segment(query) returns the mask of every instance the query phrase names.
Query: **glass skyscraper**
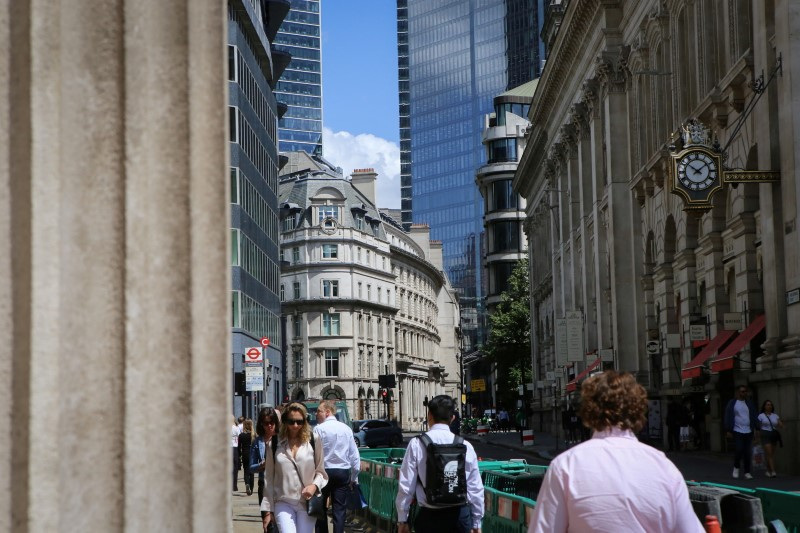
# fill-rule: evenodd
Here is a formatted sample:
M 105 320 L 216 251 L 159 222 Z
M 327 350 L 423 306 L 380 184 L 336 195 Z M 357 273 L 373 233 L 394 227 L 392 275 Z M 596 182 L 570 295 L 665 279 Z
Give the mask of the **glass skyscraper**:
M 299 151 L 322 156 L 322 105 L 320 0 L 291 0 L 291 8 L 280 28 L 274 42 L 275 48 L 288 52 L 292 58 L 275 89 L 275 95 L 278 101 L 287 105 L 288 109 L 279 122 L 279 148 L 281 152 Z
M 401 217 L 405 227 L 418 223 L 431 225 L 431 238 L 443 241 L 444 265 L 451 282 L 459 293 L 466 350 L 470 351 L 483 342 L 483 284 L 480 271 L 483 242 L 482 199 L 475 182 L 475 170 L 487 161 L 481 141 L 484 115 L 493 111 L 493 97 L 538 76 L 541 63 L 539 37 L 541 0 L 397 0 L 399 100 L 401 159 Z

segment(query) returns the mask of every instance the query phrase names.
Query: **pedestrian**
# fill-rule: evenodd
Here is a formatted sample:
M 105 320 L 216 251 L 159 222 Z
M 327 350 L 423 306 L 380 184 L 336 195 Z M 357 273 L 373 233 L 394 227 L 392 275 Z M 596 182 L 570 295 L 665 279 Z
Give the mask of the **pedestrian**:
M 580 427 L 577 414 L 573 406 L 570 406 L 566 414 L 567 419 L 568 437 L 568 443 L 577 444 L 579 436 L 580 431 Z
M 759 424 L 761 441 L 765 452 L 767 467 L 766 477 L 775 477 L 776 473 L 774 463 L 774 457 L 775 449 L 778 443 L 782 444 L 782 440 L 778 429 L 783 428 L 783 423 L 780 418 L 774 411 L 774 404 L 769 400 L 765 400 L 762 405 L 761 412 L 757 418 Z
M 256 424 L 256 431 L 257 437 L 255 443 L 251 446 L 250 465 L 251 472 L 258 472 L 258 502 L 260 507 L 264 496 L 266 453 L 272 453 L 272 449 L 277 450 L 278 432 L 280 428 L 280 416 L 276 410 L 269 407 L 260 409 Z M 262 511 L 262 521 L 266 512 Z
M 459 411 L 458 406 L 454 407 L 453 418 L 449 426 L 452 433 L 456 435 L 460 435 L 461 421 L 461 417 Z
M 306 408 L 302 403 L 293 402 L 284 409 L 281 418 L 281 424 L 277 446 L 273 453 L 267 451 L 265 466 L 265 495 L 261 503 L 261 511 L 266 513 L 261 521 L 265 530 L 273 520 L 281 533 L 313 533 L 316 519 L 308 514 L 306 507 L 308 501 L 328 483 L 328 477 L 324 468 L 324 457 L 322 443 L 315 443 L 313 437 Z
M 590 532 L 613 533 L 628 531 L 655 533 L 703 533 L 704 529 L 693 510 L 683 476 L 663 452 L 640 442 L 635 435 L 645 424 L 648 407 L 647 392 L 630 373 L 619 373 L 609 370 L 588 379 L 582 384 L 580 412 L 583 423 L 594 431 L 590 439 L 558 455 L 551 463 L 544 477 L 527 533 L 586 533 Z
M 428 402 L 427 420 L 430 430 L 410 442 L 403 460 L 398 479 L 398 491 L 395 503 L 397 512 L 398 533 L 410 533 L 410 528 L 407 522 L 412 501 L 416 498 L 418 511 L 414 526 L 415 533 L 479 533 L 484 512 L 484 490 L 478 468 L 477 456 L 471 444 L 448 430 L 453 414 L 454 400 L 448 395 L 438 395 Z
M 668 451 L 672 452 L 680 449 L 680 415 L 681 405 L 676 399 L 672 399 L 668 405 L 666 418 L 668 442 Z
M 510 429 L 510 420 L 508 411 L 502 406 L 498 414 L 498 418 L 499 422 L 500 430 L 507 433 Z
M 746 385 L 742 385 L 737 388 L 737 396 L 729 401 L 726 406 L 723 419 L 723 425 L 728 438 L 734 438 L 734 459 L 733 478 L 739 478 L 740 468 L 743 463 L 745 479 L 752 479 L 751 468 L 752 445 L 754 434 L 758 427 L 756 406 L 748 397 L 748 389 Z
M 332 520 L 334 533 L 344 533 L 348 498 L 351 491 L 357 482 L 360 469 L 360 457 L 355 441 L 352 429 L 336 419 L 336 407 L 333 401 L 325 400 L 319 403 L 316 413 L 317 425 L 313 431 L 318 446 L 322 445 L 324 454 L 324 468 L 328 477 L 328 482 L 322 490 L 324 501 L 331 500 L 333 515 Z M 316 520 L 316 533 L 325 533 L 329 532 L 327 516 Z
M 690 434 L 691 420 L 691 412 L 688 400 L 686 400 L 680 408 L 679 413 L 680 432 L 679 436 L 680 444 L 680 449 L 685 452 L 688 449 L 691 438 Z
M 252 494 L 254 473 L 250 467 L 250 462 L 251 448 L 255 438 L 253 427 L 253 421 L 248 418 L 243 421 L 243 430 L 238 437 L 238 451 L 240 463 L 244 471 L 245 491 L 248 496 Z
M 234 415 L 232 418 L 232 424 L 230 432 L 230 440 L 233 454 L 232 475 L 232 483 L 233 491 L 238 491 L 238 473 L 241 467 L 241 465 L 238 447 L 238 438 L 241 431 L 238 425 L 237 419 Z

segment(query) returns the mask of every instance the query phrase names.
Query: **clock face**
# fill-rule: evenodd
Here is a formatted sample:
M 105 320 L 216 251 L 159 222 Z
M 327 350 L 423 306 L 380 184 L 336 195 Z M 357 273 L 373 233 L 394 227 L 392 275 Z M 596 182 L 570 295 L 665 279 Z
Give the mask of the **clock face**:
M 677 167 L 677 177 L 680 183 L 687 189 L 691 191 L 702 191 L 707 189 L 717 183 L 718 170 L 716 160 L 703 151 L 692 151 L 683 156 L 678 162 Z

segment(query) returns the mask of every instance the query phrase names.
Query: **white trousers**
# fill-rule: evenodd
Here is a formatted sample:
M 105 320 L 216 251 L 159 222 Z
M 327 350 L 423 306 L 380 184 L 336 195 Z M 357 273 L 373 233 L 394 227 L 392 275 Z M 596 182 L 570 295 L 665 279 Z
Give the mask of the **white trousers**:
M 274 516 L 280 533 L 314 533 L 315 528 L 316 518 L 309 516 L 306 510 L 306 503 L 302 501 L 294 505 L 281 501 L 275 502 Z

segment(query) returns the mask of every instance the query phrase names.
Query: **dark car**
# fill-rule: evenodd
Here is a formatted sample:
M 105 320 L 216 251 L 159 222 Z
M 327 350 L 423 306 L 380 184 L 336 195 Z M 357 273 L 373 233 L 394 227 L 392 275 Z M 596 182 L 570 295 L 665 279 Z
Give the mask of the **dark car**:
M 392 447 L 399 447 L 402 443 L 402 430 L 389 422 L 382 420 L 363 420 L 353 421 L 352 426 L 357 447 L 362 446 L 374 447 L 384 445 Z

